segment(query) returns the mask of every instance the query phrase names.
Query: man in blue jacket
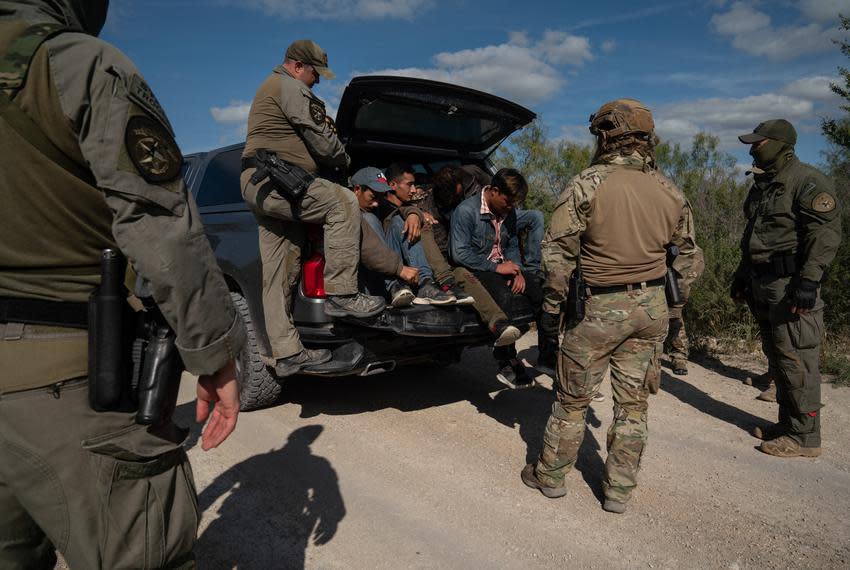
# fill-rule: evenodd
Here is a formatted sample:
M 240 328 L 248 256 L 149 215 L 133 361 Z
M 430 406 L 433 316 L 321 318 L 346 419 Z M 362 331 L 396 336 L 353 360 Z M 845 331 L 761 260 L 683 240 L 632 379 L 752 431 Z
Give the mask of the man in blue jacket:
M 523 202 L 528 192 L 527 182 L 517 170 L 505 168 L 498 171 L 488 186 L 464 200 L 452 213 L 449 249 L 453 262 L 469 268 L 487 289 L 509 317 L 517 315 L 517 302 L 524 304 L 518 297 L 525 296 L 532 306 L 535 316 L 539 315 L 542 302 L 542 283 L 538 273 L 523 271 L 518 237 L 516 207 Z M 529 386 L 533 383 L 522 363 L 517 361 L 515 345 L 495 348 L 494 354 L 499 361 L 501 370 L 496 378 L 513 388 Z

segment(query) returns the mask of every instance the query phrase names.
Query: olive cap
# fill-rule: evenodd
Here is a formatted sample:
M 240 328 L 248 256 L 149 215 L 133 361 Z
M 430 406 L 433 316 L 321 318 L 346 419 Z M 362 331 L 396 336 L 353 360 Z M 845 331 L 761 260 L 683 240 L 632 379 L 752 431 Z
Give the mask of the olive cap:
M 651 111 L 646 106 L 636 99 L 623 98 L 607 102 L 601 106 L 597 112 L 590 116 L 590 132 L 595 135 L 603 134 L 610 139 L 634 133 L 650 134 L 654 132 L 654 123 Z
M 791 123 L 784 119 L 773 119 L 761 123 L 756 127 L 752 133 L 743 134 L 738 137 L 741 142 L 747 144 L 751 144 L 759 142 L 766 139 L 771 139 L 786 143 L 792 146 L 796 144 L 797 138 L 797 134 L 795 129 Z
M 317 72 L 323 77 L 330 80 L 335 78 L 335 74 L 328 66 L 328 57 L 326 52 L 317 44 L 311 40 L 306 39 L 294 41 L 288 48 L 285 55 L 286 59 L 298 61 L 313 66 Z
M 356 172 L 351 178 L 350 182 L 352 186 L 365 186 L 377 192 L 382 193 L 390 192 L 391 190 L 386 177 L 380 169 L 373 167 L 364 167 Z

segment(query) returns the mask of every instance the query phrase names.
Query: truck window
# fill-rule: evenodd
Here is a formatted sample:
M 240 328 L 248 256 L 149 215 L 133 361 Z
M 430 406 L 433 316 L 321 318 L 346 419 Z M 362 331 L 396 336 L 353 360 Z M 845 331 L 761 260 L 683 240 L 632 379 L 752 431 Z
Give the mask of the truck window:
M 243 201 L 240 188 L 241 160 L 242 148 L 220 153 L 211 160 L 206 169 L 197 197 L 198 206 L 211 206 L 238 203 Z

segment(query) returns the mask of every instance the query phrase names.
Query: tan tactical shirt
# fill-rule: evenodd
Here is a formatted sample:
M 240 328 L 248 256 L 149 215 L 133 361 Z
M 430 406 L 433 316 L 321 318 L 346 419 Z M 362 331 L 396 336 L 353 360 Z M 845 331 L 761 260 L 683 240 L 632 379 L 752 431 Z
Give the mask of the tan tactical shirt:
M 273 151 L 282 159 L 315 174 L 320 174 L 325 170 L 346 169 L 350 161 L 330 122 L 326 118 L 325 105 L 303 82 L 291 76 L 283 66 L 277 66 L 274 71 L 260 86 L 255 96 L 249 113 L 246 143 L 242 157 L 253 157 L 259 148 Z
M 86 34 L 67 32 L 45 42 L 36 53 L 25 85 L 13 98 L 55 145 L 90 173 L 92 184 L 86 184 L 51 161 L 0 119 L 0 196 L 5 220 L 0 225 L 0 296 L 84 302 L 99 281 L 100 250 L 117 245 L 130 261 L 136 273 L 151 281 L 154 298 L 177 335 L 177 344 L 187 369 L 194 374 L 211 374 L 240 352 L 245 340 L 245 330 L 232 305 L 228 290 L 205 235 L 197 209 L 180 176 L 182 158 L 163 110 L 131 61 L 113 46 Z M 6 386 L 7 375 L 0 375 L 0 392 L 41 386 L 85 374 L 87 344 L 84 337 L 56 352 L 53 344 L 0 342 L 0 369 L 15 369 L 27 385 Z M 10 38 L 22 29 L 19 20 L 0 20 L 0 51 L 8 48 Z M 33 362 L 30 376 L 20 355 L 40 355 L 41 363 L 54 359 L 48 366 Z
M 636 153 L 627 157 L 616 156 L 608 162 L 593 165 L 572 179 L 558 201 L 543 243 L 543 262 L 547 277 L 544 287 L 544 310 L 555 314 L 566 297 L 568 279 L 576 265 L 576 259 L 580 254 L 585 281 L 591 286 L 609 286 L 650 281 L 664 276 L 666 271 L 666 244 L 678 245 L 681 253 L 683 269 L 688 272 L 686 260 L 693 257 L 696 246 L 692 236 L 687 234 L 689 211 L 684 195 L 674 184 L 653 168 L 644 172 L 644 159 Z

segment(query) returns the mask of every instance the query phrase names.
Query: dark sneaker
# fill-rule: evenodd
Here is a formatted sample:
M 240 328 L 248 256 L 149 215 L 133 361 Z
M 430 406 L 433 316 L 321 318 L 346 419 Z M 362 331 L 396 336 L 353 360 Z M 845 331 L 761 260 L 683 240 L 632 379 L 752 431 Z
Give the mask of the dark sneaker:
M 402 307 L 409 306 L 415 298 L 415 296 L 410 287 L 402 283 L 395 281 L 390 285 L 389 292 L 392 307 Z
M 525 485 L 531 488 L 539 490 L 542 494 L 548 498 L 559 498 L 565 496 L 567 493 L 565 486 L 557 487 L 550 487 L 545 485 L 540 482 L 535 473 L 535 466 L 532 464 L 527 464 L 521 472 L 521 479 Z
M 274 368 L 276 376 L 283 378 L 297 373 L 304 369 L 330 361 L 332 357 L 332 351 L 325 349 L 305 349 L 300 352 L 292 356 L 277 360 Z
M 787 433 L 787 429 L 777 424 L 763 427 L 757 425 L 752 431 L 752 435 L 758 439 L 766 441 L 775 439 Z
M 449 305 L 453 303 L 457 300 L 454 295 L 444 292 L 435 285 L 431 279 L 426 279 L 419 287 L 417 295 L 413 302 L 415 304 Z
M 454 296 L 456 299 L 456 304 L 461 305 L 475 304 L 475 300 L 471 295 L 467 294 L 463 288 L 459 284 L 453 283 L 448 283 L 441 286 L 442 291 Z
M 810 457 L 812 458 L 821 456 L 821 447 L 804 447 L 788 435 L 783 435 L 774 439 L 762 442 L 757 448 L 764 453 L 778 457 L 788 458 L 793 457 Z
M 615 500 L 606 498 L 603 505 L 603 510 L 607 511 L 612 513 L 621 514 L 625 513 L 626 509 L 626 504 Z
M 496 375 L 497 380 L 504 384 L 512 389 L 519 389 L 528 388 L 534 385 L 534 380 L 527 372 L 524 365 L 516 359 L 506 361 L 499 362 L 500 370 Z
M 359 293 L 352 295 L 329 295 L 326 300 L 324 310 L 326 314 L 330 316 L 341 317 L 348 316 L 358 318 L 366 318 L 374 316 L 382 312 L 386 305 L 385 301 L 379 297 Z
M 672 370 L 675 375 L 679 376 L 683 376 L 688 374 L 687 361 L 682 360 L 674 359 L 672 363 Z
M 759 394 L 755 399 L 768 402 L 776 402 L 777 391 L 775 383 L 771 383 L 764 391 Z
M 494 326 L 491 331 L 496 338 L 493 346 L 497 347 L 502 346 L 507 346 L 515 343 L 522 335 L 521 330 L 505 321 L 499 321 Z

